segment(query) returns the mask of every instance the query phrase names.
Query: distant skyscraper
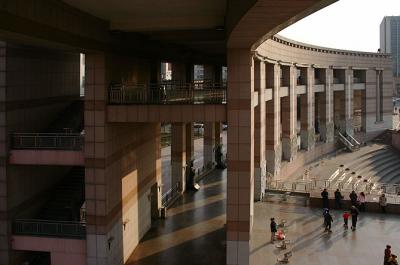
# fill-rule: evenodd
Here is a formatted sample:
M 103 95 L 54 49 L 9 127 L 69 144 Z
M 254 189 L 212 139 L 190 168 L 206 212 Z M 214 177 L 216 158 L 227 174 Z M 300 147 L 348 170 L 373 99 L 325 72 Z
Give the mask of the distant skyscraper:
M 400 95 L 400 16 L 386 16 L 382 21 L 380 27 L 380 46 L 381 52 L 386 53 L 391 53 L 393 61 L 393 73 L 395 78 L 396 88 L 398 95 Z

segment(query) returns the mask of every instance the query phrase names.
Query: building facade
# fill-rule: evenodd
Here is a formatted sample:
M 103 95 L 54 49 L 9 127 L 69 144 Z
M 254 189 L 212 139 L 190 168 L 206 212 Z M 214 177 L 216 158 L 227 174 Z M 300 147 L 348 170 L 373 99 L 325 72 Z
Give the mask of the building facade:
M 393 73 L 391 57 L 387 54 L 338 50 L 304 44 L 274 35 L 280 29 L 334 2 L 325 0 L 301 1 L 260 0 L 252 1 L 179 1 L 173 7 L 165 1 L 127 1 L 121 4 L 72 0 L 62 1 L 53 0 L 33 1 L 20 0 L 4 2 L 0 9 L 0 134 L 0 265 L 21 264 L 34 253 L 46 254 L 52 265 L 71 264 L 99 264 L 116 265 L 126 263 L 165 205 L 164 201 L 161 158 L 161 123 L 171 123 L 171 194 L 178 196 L 186 191 L 186 166 L 193 157 L 193 123 L 204 123 L 204 164 L 211 170 L 216 162 L 215 150 L 220 143 L 221 123 L 228 123 L 227 145 L 226 222 L 226 265 L 250 265 L 250 242 L 253 229 L 254 202 L 263 196 L 267 177 L 282 178 L 292 173 L 302 166 L 331 152 L 355 138 L 361 141 L 367 140 L 391 128 Z M 80 98 L 80 53 L 85 53 L 85 98 Z M 195 86 L 194 65 L 202 65 L 204 86 Z
M 400 84 L 399 80 L 400 76 L 400 16 L 388 16 L 383 18 L 380 27 L 380 48 L 381 52 L 386 53 L 392 54 L 393 66 L 393 74 L 395 78 L 395 89 L 394 91 L 399 97 L 400 93 Z

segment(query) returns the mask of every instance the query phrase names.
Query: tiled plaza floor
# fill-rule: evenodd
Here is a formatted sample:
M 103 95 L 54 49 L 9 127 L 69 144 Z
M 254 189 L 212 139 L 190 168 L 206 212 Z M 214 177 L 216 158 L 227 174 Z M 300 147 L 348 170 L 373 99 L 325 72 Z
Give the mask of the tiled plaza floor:
M 386 244 L 391 244 L 394 252 L 400 254 L 400 216 L 375 214 L 361 214 L 358 225 L 358 229 L 354 232 L 350 230 L 346 231 L 342 228 L 341 212 L 332 211 L 334 217 L 333 232 L 329 234 L 323 231 L 322 224 L 321 209 L 312 209 L 299 205 L 269 202 L 257 202 L 255 206 L 254 224 L 251 243 L 251 265 L 272 265 L 276 264 L 277 257 L 284 253 L 270 243 L 269 220 L 272 216 L 279 220 L 286 219 L 288 226 L 287 239 L 291 240 L 293 244 L 288 246 L 287 251 L 292 250 L 293 254 L 289 264 L 304 265 L 371 265 L 382 264 L 383 251 Z M 127 265 L 224 265 L 226 253 L 225 246 L 225 233 L 224 226 L 226 218 L 225 214 L 226 170 L 214 172 L 201 183 L 202 189 L 195 193 L 188 193 L 169 210 L 167 219 L 154 222 L 153 227 L 146 235 L 130 258 Z
M 352 232 L 349 228 L 346 232 L 343 227 L 342 212 L 332 211 L 334 218 L 332 233 L 325 233 L 322 224 L 322 211 L 318 209 L 312 209 L 303 206 L 265 202 L 255 204 L 255 216 L 251 246 L 251 265 L 276 264 L 277 257 L 282 255 L 286 251 L 292 250 L 293 254 L 289 264 L 308 265 L 368 265 L 383 264 L 383 254 L 386 244 L 391 244 L 394 253 L 400 254 L 400 216 L 365 213 L 360 214 L 357 231 Z M 282 219 L 287 220 L 288 226 L 287 238 L 293 243 L 285 250 L 281 250 L 275 247 L 279 243 L 269 244 L 270 239 L 269 224 L 271 217 L 275 217 L 278 221 Z

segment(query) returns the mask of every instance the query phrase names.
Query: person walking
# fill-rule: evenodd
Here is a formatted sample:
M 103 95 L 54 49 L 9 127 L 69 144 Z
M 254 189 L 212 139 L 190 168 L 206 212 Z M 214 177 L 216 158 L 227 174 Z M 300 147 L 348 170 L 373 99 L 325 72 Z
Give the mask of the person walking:
M 356 229 L 356 227 L 358 219 L 359 212 L 357 208 L 353 205 L 351 208 L 350 215 L 351 213 L 352 221 L 352 228 L 351 226 L 352 231 L 355 231 Z
M 339 189 L 337 189 L 334 194 L 335 198 L 335 208 L 337 209 L 341 209 L 342 207 L 342 201 L 343 197 Z
M 348 220 L 350 216 L 350 213 L 347 211 L 346 211 L 343 213 L 344 227 L 346 231 L 348 228 Z
M 271 243 L 273 243 L 275 239 L 275 235 L 277 231 L 277 223 L 276 223 L 274 218 L 271 218 L 270 221 L 271 221 L 270 223 L 271 239 Z
M 351 205 L 353 206 L 357 206 L 357 199 L 358 197 L 355 191 L 353 190 L 350 194 L 349 196 L 351 201 Z
M 360 211 L 363 212 L 365 212 L 366 198 L 365 194 L 363 193 L 365 192 L 360 192 L 360 193 L 357 199 Z
M 386 245 L 386 247 L 384 251 L 384 265 L 389 265 L 389 260 L 391 256 L 391 247 L 390 245 Z
M 381 208 L 382 213 L 386 213 L 387 199 L 384 193 L 382 193 L 382 194 L 379 198 L 379 204 Z
M 323 208 L 329 208 L 329 194 L 327 190 L 325 188 L 321 193 L 322 200 L 323 204 Z
M 328 210 L 325 215 L 324 218 L 325 227 L 325 231 L 332 232 L 331 229 L 332 224 L 333 220 L 332 216 L 329 211 L 330 210 Z

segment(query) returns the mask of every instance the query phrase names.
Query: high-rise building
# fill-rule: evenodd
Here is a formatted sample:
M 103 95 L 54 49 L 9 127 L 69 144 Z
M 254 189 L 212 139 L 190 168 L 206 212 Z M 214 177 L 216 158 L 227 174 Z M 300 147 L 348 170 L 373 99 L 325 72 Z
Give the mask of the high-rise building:
M 393 70 L 394 78 L 396 85 L 395 90 L 397 93 L 397 95 L 400 95 L 400 16 L 387 16 L 383 18 L 380 27 L 380 48 L 381 52 L 386 53 L 391 53 L 393 61 Z

